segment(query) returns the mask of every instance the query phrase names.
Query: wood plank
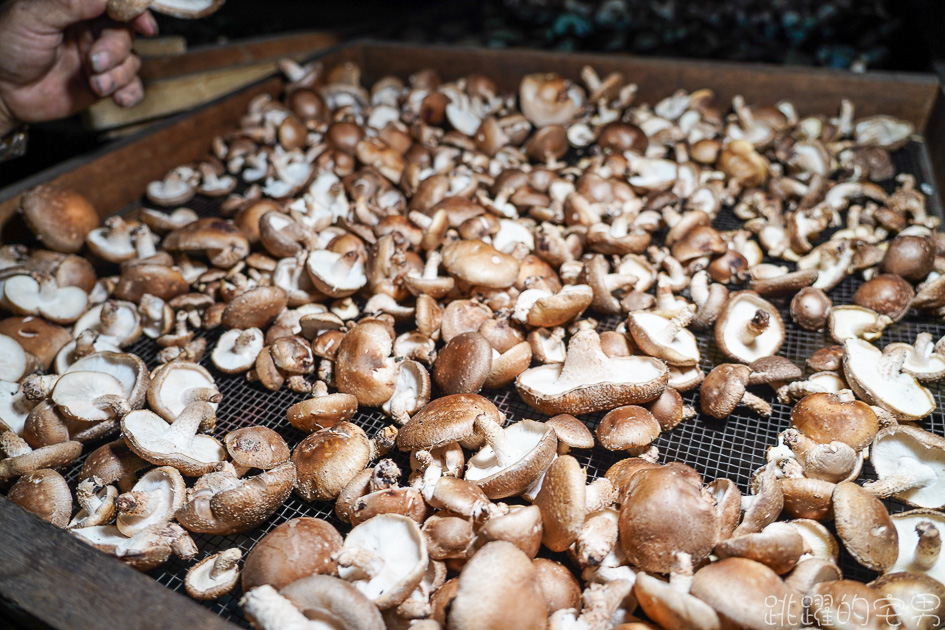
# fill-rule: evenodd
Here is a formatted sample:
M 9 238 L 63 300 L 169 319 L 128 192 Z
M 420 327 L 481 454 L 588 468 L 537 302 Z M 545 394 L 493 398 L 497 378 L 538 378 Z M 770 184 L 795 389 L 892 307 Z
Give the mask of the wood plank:
M 177 630 L 181 628 L 199 628 L 203 630 L 234 630 L 237 626 L 222 619 L 188 598 L 156 584 L 153 579 L 126 566 L 119 561 L 93 549 L 66 532 L 55 527 L 0 497 L 0 528 L 7 543 L 0 546 L 0 591 L 7 600 L 41 622 L 55 628 L 68 628 L 72 630 L 100 630 L 104 628 L 121 628 L 125 630 Z
M 91 154 L 75 158 L 0 191 L 0 225 L 4 225 L 17 208 L 21 194 L 37 184 L 47 182 L 80 191 L 87 196 L 103 218 L 140 199 L 147 184 L 179 164 L 185 164 L 207 154 L 212 137 L 234 128 L 252 98 L 262 93 L 277 94 L 281 84 L 280 80 L 272 78 L 244 89 L 232 96 L 211 104 L 195 112 L 188 113 L 158 124 L 143 135 L 125 139 Z M 1 235 L 0 242 L 10 242 Z
M 301 53 L 312 54 L 316 51 L 333 46 L 340 42 L 340 37 L 337 33 L 318 31 L 309 31 L 255 39 L 241 40 L 222 46 L 195 47 L 182 56 L 153 59 L 144 62 L 139 73 L 144 81 L 154 81 L 214 69 L 254 63 L 260 61 Z
M 147 66 L 150 58 L 162 58 L 175 57 L 187 53 L 187 44 L 186 39 L 182 36 L 159 36 L 161 37 L 149 38 L 140 37 L 135 39 L 134 46 L 134 51 L 143 61 L 142 67 Z

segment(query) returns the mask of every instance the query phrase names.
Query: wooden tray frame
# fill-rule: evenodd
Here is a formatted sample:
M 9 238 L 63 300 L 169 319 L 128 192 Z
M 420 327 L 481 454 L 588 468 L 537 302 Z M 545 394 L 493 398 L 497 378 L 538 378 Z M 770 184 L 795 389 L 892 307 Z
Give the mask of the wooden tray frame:
M 650 59 L 624 56 L 403 45 L 360 40 L 330 49 L 316 56 L 329 66 L 345 61 L 359 62 L 368 83 L 390 73 L 405 78 L 418 68 L 433 67 L 445 80 L 475 72 L 487 74 L 504 90 L 515 90 L 521 75 L 552 70 L 576 80 L 582 67 L 589 64 L 603 74 L 616 70 L 639 86 L 638 100 L 652 103 L 678 89 L 713 88 L 719 104 L 729 102 L 734 95 L 742 94 L 748 103 L 792 100 L 800 114 L 837 112 L 841 98 L 854 102 L 857 117 L 883 113 L 909 120 L 925 139 L 926 175 L 942 191 L 945 184 L 945 102 L 936 76 L 910 73 L 851 73 L 831 70 L 679 60 Z M 0 497 L 0 531 L 5 532 L 5 544 L 0 545 L 0 617 L 13 610 L 31 626 L 80 630 L 199 627 L 208 630 L 237 628 L 193 601 L 158 584 L 153 580 L 90 548 L 70 534 L 43 521 Z M 197 110 L 178 116 L 91 154 L 65 162 L 0 191 L 0 244 L 24 239 L 22 222 L 15 217 L 21 193 L 42 182 L 79 190 L 89 198 L 103 218 L 138 201 L 145 186 L 175 166 L 204 157 L 213 137 L 235 127 L 250 100 L 263 93 L 278 95 L 282 82 L 273 76 Z M 930 202 L 941 206 L 937 194 Z

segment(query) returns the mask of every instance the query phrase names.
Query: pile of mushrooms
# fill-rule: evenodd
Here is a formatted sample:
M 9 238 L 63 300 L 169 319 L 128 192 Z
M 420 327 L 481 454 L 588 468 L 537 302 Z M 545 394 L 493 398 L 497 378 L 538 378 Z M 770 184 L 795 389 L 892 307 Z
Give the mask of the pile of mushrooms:
M 105 221 L 80 194 L 40 185 L 23 196 L 20 208 L 36 242 L 0 247 L 0 348 L 0 480 L 10 500 L 141 571 L 158 567 L 173 555 L 192 561 L 185 588 L 195 599 L 216 599 L 241 584 L 245 616 L 259 630 L 304 627 L 639 629 L 796 627 L 803 615 L 826 616 L 843 597 L 909 602 L 907 594 L 941 594 L 933 614 L 945 614 L 945 566 L 938 562 L 945 492 L 945 439 L 916 425 L 937 408 L 929 384 L 945 377 L 945 343 L 924 332 L 903 345 L 882 339 L 913 307 L 932 317 L 945 317 L 945 242 L 913 176 L 895 173 L 890 155 L 911 140 L 912 125 L 883 115 L 858 119 L 847 101 L 833 114 L 801 117 L 791 104 L 716 103 L 711 90 L 680 91 L 652 105 L 634 102 L 636 86 L 617 73 L 602 78 L 590 67 L 574 82 L 552 73 L 527 75 L 511 94 L 480 73 L 447 82 L 430 69 L 364 86 L 358 66 L 286 63 L 283 99 L 262 95 L 251 102 L 239 128 L 215 139 L 206 158 L 174 169 L 146 188 L 147 207 Z M 660 461 L 659 437 L 684 422 L 723 422 L 742 405 L 762 424 L 778 410 L 791 420 L 751 479 L 705 479 L 690 465 Z M 222 394 L 238 387 L 295 393 L 280 427 L 252 426 Z M 232 535 L 262 526 L 267 532 L 255 546 L 204 555 L 192 534 Z M 779 354 L 792 327 L 824 335 L 804 370 Z M 841 578 L 839 544 L 878 578 L 869 585 Z M 274 517 L 290 496 L 338 520 Z M 597 479 L 582 464 L 596 447 L 624 453 Z M 518 397 L 534 411 L 513 418 L 489 399 L 494 391 Z M 829 293 L 850 275 L 863 278 L 851 304 L 835 304 Z M 217 198 L 221 216 L 203 216 L 184 206 L 196 195 Z M 928 610 L 892 605 L 898 623 L 919 629 Z M 364 409 L 378 409 L 390 423 L 369 435 L 358 422 Z M 160 347 L 153 365 L 128 352 L 141 338 Z M 718 213 L 731 211 L 744 225 L 729 232 L 712 227 Z M 58 470 L 81 462 L 75 494 Z M 891 518 L 881 497 L 917 508 Z M 711 366 L 705 354 L 713 344 L 725 362 Z M 867 459 L 878 479 L 859 482 Z M 698 389 L 698 406 L 687 405 L 682 394 Z

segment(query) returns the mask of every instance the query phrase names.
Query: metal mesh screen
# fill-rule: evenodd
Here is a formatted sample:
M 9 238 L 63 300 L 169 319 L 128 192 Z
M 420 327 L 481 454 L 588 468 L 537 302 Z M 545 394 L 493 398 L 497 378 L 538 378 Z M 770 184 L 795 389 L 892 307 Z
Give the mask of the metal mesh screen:
M 743 406 L 728 418 L 719 422 L 701 415 L 662 435 L 656 442 L 663 462 L 678 461 L 694 466 L 708 481 L 722 477 L 732 478 L 745 493 L 751 473 L 765 463 L 766 449 L 776 443 L 777 435 L 789 426 L 790 406 L 779 403 L 770 388 L 763 385 L 752 390 L 772 404 L 773 415 L 765 421 Z M 271 393 L 258 384 L 249 383 L 243 375 L 231 376 L 215 371 L 208 355 L 220 332 L 201 332 L 209 342 L 207 355 L 201 363 L 213 374 L 224 397 L 218 409 L 218 423 L 214 435 L 221 439 L 227 432 L 243 426 L 262 425 L 278 431 L 293 449 L 306 435 L 287 424 L 285 410 L 307 396 L 285 390 Z M 291 518 L 303 516 L 324 518 L 334 524 L 343 534 L 351 529 L 334 517 L 332 502 L 306 503 L 294 495 L 267 521 L 257 529 L 227 537 L 193 534 L 200 551 L 198 559 L 236 545 L 247 554 L 254 544 L 273 528 Z M 805 361 L 815 350 L 832 344 L 826 332 L 807 332 L 792 323 L 786 299 L 776 302 L 789 331 L 780 353 L 807 371 Z M 919 332 L 928 331 L 937 339 L 945 333 L 945 322 L 922 317 L 914 311 L 884 332 L 881 343 L 902 342 L 912 343 Z M 932 185 L 928 159 L 923 146 L 915 143 L 893 156 L 900 171 L 913 173 L 920 184 Z M 545 418 L 521 402 L 513 387 L 485 393 L 511 420 Z M 586 466 L 589 478 L 601 477 L 609 466 L 624 456 L 598 447 L 591 451 L 571 451 L 581 464 Z M 192 563 L 175 559 L 150 573 L 158 583 L 182 593 L 185 574 Z M 249 628 L 237 604 L 242 594 L 238 586 L 231 594 L 204 605 L 222 617 Z M 939 409 L 920 425 L 940 435 L 945 435 L 945 397 L 939 384 L 931 384 Z M 706 372 L 725 361 L 708 334 L 697 334 L 702 359 L 701 366 Z M 354 420 L 371 436 L 390 422 L 379 410 L 361 410 Z M 829 293 L 835 304 L 851 304 L 853 293 L 862 281 L 850 276 Z M 843 552 L 839 565 L 846 577 L 867 581 L 874 575 Z M 141 339 L 128 350 L 141 356 L 151 369 L 156 367 L 157 345 L 150 339 Z M 204 216 L 214 214 L 219 201 L 199 196 L 188 205 Z M 725 208 L 716 221 L 716 227 L 727 230 L 740 226 L 740 222 Z M 603 414 L 582 417 L 589 428 L 595 430 Z M 684 394 L 685 401 L 698 409 L 698 390 Z M 405 471 L 409 469 L 405 454 L 390 454 Z M 601 322 L 601 330 L 613 329 L 620 321 L 616 317 Z M 79 464 L 67 471 L 67 479 L 75 487 Z M 904 511 L 906 506 L 888 500 L 887 505 L 891 512 Z M 867 463 L 860 480 L 876 478 Z M 941 215 L 937 200 L 930 195 L 930 209 Z M 99 446 L 91 443 L 86 453 Z

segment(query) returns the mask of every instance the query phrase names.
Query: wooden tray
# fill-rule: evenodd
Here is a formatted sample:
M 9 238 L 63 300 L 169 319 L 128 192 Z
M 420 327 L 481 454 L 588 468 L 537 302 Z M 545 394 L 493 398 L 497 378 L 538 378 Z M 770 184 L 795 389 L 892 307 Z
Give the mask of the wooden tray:
M 743 94 L 749 103 L 791 100 L 801 113 L 836 113 L 842 98 L 853 101 L 858 116 L 886 113 L 911 121 L 927 141 L 916 152 L 909 167 L 937 190 L 945 180 L 945 110 L 938 81 L 932 76 L 908 74 L 852 74 L 834 71 L 683 61 L 672 61 L 598 55 L 568 55 L 521 50 L 507 51 L 404 46 L 363 41 L 329 50 L 318 56 L 328 67 L 345 60 L 360 63 L 367 83 L 392 72 L 405 78 L 421 67 L 435 68 L 445 80 L 479 71 L 495 79 L 502 90 L 515 90 L 522 74 L 553 70 L 576 80 L 582 66 L 589 64 L 602 73 L 617 71 L 639 85 L 639 100 L 652 103 L 678 89 L 713 88 L 719 103 L 726 103 L 736 94 Z M 0 498 L 0 531 L 5 531 L 7 544 L 0 546 L 0 603 L 45 626 L 60 628 L 182 628 L 194 623 L 203 628 L 235 628 L 201 606 L 92 549 L 69 534 L 46 523 Z M 25 241 L 22 223 L 14 216 L 20 195 L 28 188 L 46 181 L 85 193 L 103 217 L 120 211 L 139 200 L 147 182 L 162 177 L 171 167 L 205 156 L 213 137 L 235 126 L 250 100 L 261 93 L 277 94 L 282 82 L 271 77 L 187 115 L 182 115 L 101 151 L 38 174 L 0 192 L 0 243 Z M 932 211 L 942 206 L 936 190 L 930 191 Z M 0 607 L 0 624 L 5 613 Z

